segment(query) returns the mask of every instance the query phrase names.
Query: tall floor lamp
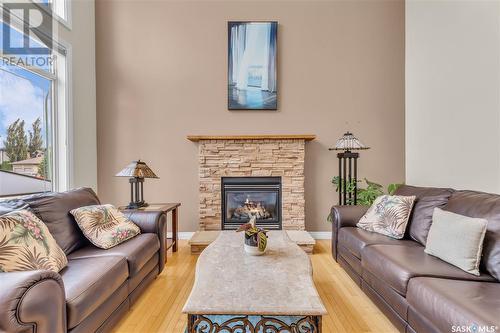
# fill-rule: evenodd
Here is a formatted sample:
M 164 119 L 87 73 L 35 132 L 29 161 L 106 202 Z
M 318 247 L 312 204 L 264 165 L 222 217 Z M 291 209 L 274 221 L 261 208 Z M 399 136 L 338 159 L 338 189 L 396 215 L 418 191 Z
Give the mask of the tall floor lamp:
M 336 143 L 335 148 L 329 148 L 329 150 L 333 150 L 342 151 L 342 152 L 337 153 L 339 164 L 339 205 L 357 204 L 357 160 L 359 157 L 359 153 L 352 151 L 361 150 L 366 150 L 370 148 L 361 143 L 351 132 L 346 132 Z M 353 191 L 347 191 L 347 184 L 353 184 L 354 188 Z

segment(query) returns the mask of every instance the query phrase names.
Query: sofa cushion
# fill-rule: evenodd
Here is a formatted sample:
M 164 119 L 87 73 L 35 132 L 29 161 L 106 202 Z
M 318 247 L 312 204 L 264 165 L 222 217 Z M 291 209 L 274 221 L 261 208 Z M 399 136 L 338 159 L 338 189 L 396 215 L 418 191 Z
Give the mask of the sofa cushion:
M 411 196 L 413 195 L 417 197 L 417 199 L 424 197 L 433 196 L 439 196 L 446 195 L 450 196 L 454 191 L 453 189 L 449 188 L 422 187 L 407 185 L 400 185 L 393 194 L 397 195 L 406 196 Z
M 346 248 L 342 246 L 338 246 L 338 254 L 345 262 L 351 266 L 352 270 L 361 277 L 362 273 L 361 260 L 352 254 L 351 251 L 347 250 Z
M 452 332 L 452 326 L 458 327 L 459 326 L 470 327 L 474 325 L 479 326 L 496 326 L 500 327 L 500 318 L 499 314 L 500 304 L 500 283 L 451 280 L 435 278 L 421 278 L 413 278 L 408 284 L 407 300 L 411 307 L 437 327 L 443 332 Z M 471 332 L 477 331 L 472 328 Z
M 362 252 L 362 261 L 363 275 L 365 270 L 376 276 L 387 283 L 396 291 L 402 295 L 406 295 L 407 287 L 408 283 L 412 278 L 421 276 L 436 277 L 465 280 L 494 281 L 494 278 L 489 275 L 483 273 L 479 276 L 472 275 L 437 258 L 424 253 L 424 247 L 420 246 L 396 245 L 373 245 L 364 248 Z
M 73 209 L 84 206 L 99 204 L 99 200 L 91 188 L 80 188 L 65 192 L 50 192 L 26 197 L 22 200 L 28 203 L 29 207 L 47 226 L 49 230 L 59 245 L 67 255 L 88 243 L 88 242 L 79 228 L 70 212 Z
M 350 251 L 353 255 L 359 259 L 361 259 L 361 252 L 366 246 L 370 245 L 379 244 L 396 245 L 401 244 L 405 244 L 409 246 L 419 246 L 417 243 L 409 240 L 399 240 L 376 233 L 371 232 L 363 230 L 359 228 L 351 227 L 344 227 L 339 230 L 338 241 L 338 245 L 343 247 Z
M 383 299 L 385 303 L 391 307 L 402 319 L 407 320 L 407 316 L 408 304 L 405 297 L 399 294 L 384 281 L 378 278 L 372 274 L 365 270 L 363 277 L 363 282 L 367 285 Z M 362 288 L 365 290 L 367 288 Z
M 408 305 L 407 312 L 407 322 L 408 324 L 407 333 L 418 333 L 422 332 L 429 333 L 443 333 L 425 317 L 412 307 Z
M 103 249 L 109 249 L 134 237 L 140 233 L 140 228 L 130 220 L 121 212 L 117 208 L 110 204 L 103 205 L 94 205 L 82 207 L 69 211 L 74 217 L 80 228 L 89 241 L 96 246 Z
M 442 208 L 448 201 L 452 193 L 447 193 L 442 195 L 421 197 L 416 201 L 410 220 L 410 224 L 408 230 L 410 238 L 425 246 L 427 241 L 428 234 L 432 224 L 432 217 L 435 208 Z
M 114 332 L 113 328 L 130 308 L 130 302 L 128 286 L 123 284 L 100 306 L 75 327 L 67 333 L 107 333 Z M 135 330 L 129 330 L 125 332 L 131 333 Z
M 89 245 L 72 253 L 67 257 L 71 260 L 74 259 L 100 257 L 105 256 L 117 256 L 126 258 L 130 277 L 132 277 L 139 272 L 142 268 L 158 251 L 160 247 L 158 237 L 154 234 L 149 233 L 145 234 L 141 234 L 129 240 L 110 249 L 106 250 L 98 248 L 92 245 Z
M 365 214 L 359 221 L 357 227 L 370 231 L 382 234 L 393 238 L 402 239 L 404 236 L 416 196 L 383 195 L 375 199 L 375 201 Z
M 475 275 L 479 275 L 479 266 L 481 258 L 482 247 L 488 221 L 480 218 L 472 218 L 435 208 L 433 216 L 433 222 L 428 236 L 428 240 L 425 249 L 425 253 L 435 256 L 467 272 Z
M 471 217 L 482 218 L 488 220 L 487 230 L 483 245 L 483 256 L 481 264 L 481 268 L 485 270 L 500 281 L 500 195 L 469 191 L 457 191 L 451 197 L 446 206 L 443 207 L 444 210 Z
M 434 208 L 444 206 L 454 191 L 453 189 L 448 188 L 421 187 L 406 185 L 400 185 L 393 194 L 407 196 L 413 195 L 417 197 L 410 217 L 409 226 L 407 230 L 407 235 L 424 246 L 425 244 L 429 229 L 432 222 L 432 216 Z
M 19 199 L 15 198 L 17 199 L 0 200 L 0 216 L 7 213 L 11 212 L 15 210 L 24 209 L 28 208 L 28 204 L 23 201 L 22 199 Z
M 50 270 L 57 273 L 67 265 L 67 258 L 48 230 L 46 225 L 32 213 L 27 210 L 17 210 L 0 216 L 0 272 L 26 271 L 29 270 Z
M 114 256 L 103 256 L 99 257 L 94 257 L 74 259 L 70 259 L 66 268 L 60 272 L 65 287 L 67 310 L 68 328 L 73 328 L 81 322 L 110 297 L 128 278 L 128 271 L 127 262 L 124 257 Z
M 130 276 L 128 282 L 128 287 L 129 293 L 132 293 L 143 281 L 153 270 L 157 276 L 160 273 L 158 265 L 159 263 L 159 253 L 155 253 L 151 258 L 134 276 Z

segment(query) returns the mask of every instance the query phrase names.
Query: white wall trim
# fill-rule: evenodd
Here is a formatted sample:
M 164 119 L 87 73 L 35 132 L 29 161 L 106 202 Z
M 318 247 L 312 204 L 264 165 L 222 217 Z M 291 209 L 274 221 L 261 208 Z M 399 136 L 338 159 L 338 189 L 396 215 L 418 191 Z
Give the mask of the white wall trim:
M 327 231 L 322 231 L 320 232 L 309 232 L 309 233 L 313 238 L 318 240 L 325 239 L 331 239 L 331 232 Z M 194 232 L 180 232 L 179 231 L 178 236 L 180 240 L 188 240 L 193 236 Z M 171 237 L 171 233 L 169 231 L 166 236 Z
M 193 236 L 194 232 L 179 232 L 178 235 L 179 239 L 182 240 L 188 240 Z M 167 237 L 171 237 L 171 232 L 167 232 Z
M 318 240 L 327 239 L 331 239 L 332 235 L 333 234 L 329 231 L 318 231 L 314 232 L 309 232 L 309 233 L 314 239 Z

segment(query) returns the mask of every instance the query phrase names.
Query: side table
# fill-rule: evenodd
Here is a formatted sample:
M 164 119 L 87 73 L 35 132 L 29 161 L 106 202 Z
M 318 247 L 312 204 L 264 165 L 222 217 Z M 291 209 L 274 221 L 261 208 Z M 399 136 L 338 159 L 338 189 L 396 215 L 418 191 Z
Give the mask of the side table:
M 168 251 L 171 247 L 173 252 L 177 252 L 178 240 L 178 228 L 179 208 L 181 205 L 181 203 L 153 203 L 146 207 L 143 207 L 136 209 L 131 210 L 134 211 L 161 211 L 167 214 L 171 211 L 172 217 L 171 221 L 172 225 L 171 232 L 172 236 L 167 238 L 167 242 L 165 251 Z M 119 210 L 124 211 L 132 211 L 126 208 L 126 206 L 121 206 L 123 207 L 119 207 Z M 167 257 L 165 253 L 165 262 Z

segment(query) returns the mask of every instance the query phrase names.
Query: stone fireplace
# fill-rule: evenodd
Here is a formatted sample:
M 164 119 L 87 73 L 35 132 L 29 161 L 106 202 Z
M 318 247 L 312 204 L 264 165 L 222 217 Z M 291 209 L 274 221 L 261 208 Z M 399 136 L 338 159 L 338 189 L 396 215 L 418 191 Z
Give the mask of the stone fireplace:
M 199 230 L 209 230 L 234 229 L 249 218 L 245 215 L 250 211 L 261 214 L 258 224 L 269 223 L 268 229 L 305 230 L 304 163 L 306 142 L 314 139 L 315 135 L 262 135 L 258 136 L 188 136 L 188 139 L 199 144 Z

